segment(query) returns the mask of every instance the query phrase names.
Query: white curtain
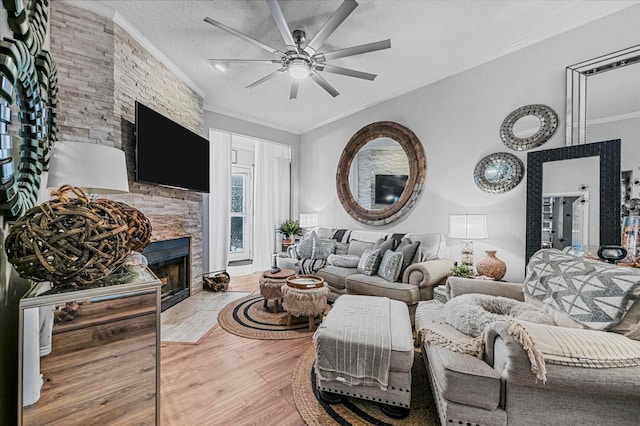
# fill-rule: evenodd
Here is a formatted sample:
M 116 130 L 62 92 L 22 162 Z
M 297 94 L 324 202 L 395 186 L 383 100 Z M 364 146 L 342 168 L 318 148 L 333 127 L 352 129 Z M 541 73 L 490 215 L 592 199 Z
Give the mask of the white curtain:
M 289 219 L 290 211 L 290 173 L 291 151 L 289 147 L 262 141 L 256 141 L 255 152 L 255 213 L 254 252 L 253 265 L 255 271 L 261 271 L 271 268 L 273 263 L 272 255 L 281 249 L 277 247 L 276 230 L 284 220 Z
M 207 233 L 209 244 L 209 271 L 227 269 L 230 235 L 230 222 L 229 218 L 231 183 L 231 134 L 211 129 L 209 134 L 210 144 L 210 181 L 209 206 L 209 228 Z

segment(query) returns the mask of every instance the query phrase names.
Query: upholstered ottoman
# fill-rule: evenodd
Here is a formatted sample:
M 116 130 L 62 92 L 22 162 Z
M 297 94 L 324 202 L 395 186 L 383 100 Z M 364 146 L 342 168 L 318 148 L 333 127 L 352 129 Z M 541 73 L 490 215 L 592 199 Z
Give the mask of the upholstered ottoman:
M 383 412 L 393 418 L 403 418 L 409 414 L 411 395 L 411 373 L 414 357 L 414 349 L 410 317 L 406 303 L 382 297 L 353 295 L 342 295 L 337 300 L 314 335 L 316 354 L 315 372 L 316 376 L 316 385 L 323 400 L 328 403 L 333 404 L 340 402 L 344 396 L 361 398 L 378 402 Z

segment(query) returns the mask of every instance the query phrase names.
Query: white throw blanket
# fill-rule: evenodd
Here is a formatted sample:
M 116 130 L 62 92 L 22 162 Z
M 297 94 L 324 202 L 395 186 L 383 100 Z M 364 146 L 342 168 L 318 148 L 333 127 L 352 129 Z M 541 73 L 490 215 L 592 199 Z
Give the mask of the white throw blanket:
M 323 380 L 343 382 L 348 385 L 359 385 L 376 386 L 386 391 L 388 384 L 391 353 L 390 300 L 385 297 L 342 295 L 335 302 L 331 310 L 314 335 L 314 343 L 316 347 L 316 374 Z

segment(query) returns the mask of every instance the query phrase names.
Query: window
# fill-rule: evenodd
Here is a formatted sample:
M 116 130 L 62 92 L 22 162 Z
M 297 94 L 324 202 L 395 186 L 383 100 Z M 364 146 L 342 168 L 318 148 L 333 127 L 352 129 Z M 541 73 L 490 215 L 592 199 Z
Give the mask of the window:
M 251 213 L 252 199 L 252 168 L 248 166 L 238 166 L 234 165 L 232 168 L 231 187 L 230 220 L 230 233 L 229 260 L 246 260 L 251 259 L 251 239 L 252 217 Z

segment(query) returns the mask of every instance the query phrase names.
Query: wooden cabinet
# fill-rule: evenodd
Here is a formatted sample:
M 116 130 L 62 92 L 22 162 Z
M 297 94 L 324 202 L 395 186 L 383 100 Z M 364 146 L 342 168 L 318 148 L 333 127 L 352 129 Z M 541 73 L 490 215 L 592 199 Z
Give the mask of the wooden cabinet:
M 145 270 L 140 273 L 111 277 L 89 289 L 77 290 L 47 289 L 47 283 L 38 283 L 20 300 L 20 377 L 18 389 L 19 397 L 19 424 L 30 425 L 53 424 L 77 425 L 98 424 L 122 424 L 159 425 L 160 371 L 160 282 L 151 271 Z

